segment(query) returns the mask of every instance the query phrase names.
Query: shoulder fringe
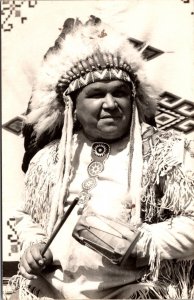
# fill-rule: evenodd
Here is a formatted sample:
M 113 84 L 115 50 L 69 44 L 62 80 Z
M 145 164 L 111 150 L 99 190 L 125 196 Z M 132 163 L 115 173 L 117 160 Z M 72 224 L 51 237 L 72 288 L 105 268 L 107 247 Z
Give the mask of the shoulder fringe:
M 149 157 L 144 167 L 142 185 L 143 189 L 142 196 L 142 203 L 145 216 L 145 222 L 152 223 L 153 218 L 156 217 L 158 221 L 162 221 L 162 214 L 165 209 L 167 209 L 174 215 L 183 214 L 181 215 L 189 214 L 189 206 L 194 196 L 194 172 L 184 170 L 184 138 L 172 132 L 165 132 L 164 134 L 156 133 L 156 136 L 151 138 L 154 145 L 149 146 L 151 147 Z M 163 194 L 163 196 L 157 197 L 156 186 L 157 186 Z
M 47 230 L 48 222 L 50 214 L 50 206 L 54 190 L 53 188 L 56 182 L 56 174 L 55 169 L 57 164 L 58 158 L 58 153 L 57 149 L 59 144 L 58 141 L 53 141 L 43 149 L 38 152 L 31 161 L 30 166 L 26 174 L 25 185 L 25 203 L 24 210 L 31 215 L 33 220 L 40 224 L 43 229 L 45 230 L 45 234 L 47 234 Z
M 164 187 L 165 193 L 162 199 L 161 208 L 161 210 L 165 208 L 166 208 L 172 211 L 176 215 L 180 214 L 183 215 L 194 216 L 194 212 L 188 208 L 191 207 L 194 197 L 194 186 L 193 181 L 194 177 L 193 175 L 191 179 L 190 172 L 187 172 L 184 174 L 180 167 L 175 167 L 166 177 L 166 179 L 164 183 Z

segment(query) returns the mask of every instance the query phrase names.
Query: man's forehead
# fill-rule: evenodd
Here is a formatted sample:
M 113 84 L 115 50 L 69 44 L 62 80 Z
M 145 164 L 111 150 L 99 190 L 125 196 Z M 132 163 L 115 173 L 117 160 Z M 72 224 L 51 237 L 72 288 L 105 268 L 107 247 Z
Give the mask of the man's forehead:
M 121 80 L 108 80 L 106 81 L 99 81 L 92 83 L 91 83 L 83 88 L 83 91 L 86 91 L 98 89 L 109 89 L 122 88 L 127 87 L 125 88 L 130 88 L 130 86 L 128 82 L 125 82 Z

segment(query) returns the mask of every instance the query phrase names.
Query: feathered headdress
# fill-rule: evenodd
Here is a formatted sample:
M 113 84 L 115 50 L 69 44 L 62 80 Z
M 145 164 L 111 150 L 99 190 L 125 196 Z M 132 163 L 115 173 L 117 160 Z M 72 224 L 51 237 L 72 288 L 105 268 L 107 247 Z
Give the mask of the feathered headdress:
M 119 79 L 123 79 L 122 76 L 129 76 L 135 87 L 137 103 L 141 111 L 141 117 L 144 121 L 154 115 L 156 106 L 156 94 L 147 82 L 144 73 L 144 66 L 145 62 L 140 53 L 130 42 L 127 36 L 117 32 L 112 28 L 106 24 L 102 23 L 100 19 L 93 16 L 92 15 L 87 23 L 83 24 L 77 19 L 67 19 L 64 24 L 62 32 L 56 42 L 54 47 L 49 49 L 44 59 L 42 66 L 34 84 L 31 101 L 29 108 L 30 113 L 27 116 L 26 123 L 33 124 L 37 140 L 46 130 L 52 135 L 56 129 L 63 127 L 65 102 L 63 93 L 68 89 L 68 93 L 80 88 L 88 84 L 93 81 L 104 80 L 106 73 L 103 77 L 102 71 L 109 70 L 125 71 Z
M 54 215 L 51 227 L 52 227 L 58 211 L 62 215 L 63 209 L 63 199 L 66 192 L 71 166 L 71 148 L 74 125 L 72 114 L 75 106 L 74 106 L 72 94 L 78 90 L 92 82 L 99 81 L 117 79 L 126 81 L 130 84 L 134 103 L 131 129 L 131 143 L 134 149 L 134 141 L 137 140 L 137 122 L 150 120 L 154 116 L 156 108 L 156 99 L 157 95 L 153 89 L 149 84 L 144 74 L 144 66 L 145 62 L 140 53 L 130 42 L 127 36 L 118 32 L 94 16 L 90 16 L 90 18 L 84 25 L 77 19 L 67 19 L 64 24 L 62 32 L 56 41 L 54 47 L 50 48 L 46 55 L 34 85 L 28 113 L 26 119 L 26 124 L 32 124 L 35 135 L 35 143 L 45 134 L 53 138 L 62 130 L 62 135 L 59 149 L 58 187 L 56 190 L 58 202 L 53 204 L 52 211 Z M 131 169 L 134 169 L 135 154 L 139 151 L 131 151 Z M 131 189 L 138 182 L 134 183 L 130 182 Z

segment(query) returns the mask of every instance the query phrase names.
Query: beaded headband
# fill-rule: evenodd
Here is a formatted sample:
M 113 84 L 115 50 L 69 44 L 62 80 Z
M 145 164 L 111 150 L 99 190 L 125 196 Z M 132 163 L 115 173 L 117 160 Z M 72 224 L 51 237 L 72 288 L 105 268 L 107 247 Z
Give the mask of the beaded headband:
M 65 93 L 67 95 L 83 87 L 95 82 L 99 81 L 116 80 L 121 80 L 127 82 L 131 82 L 134 89 L 133 94 L 134 96 L 135 89 L 134 85 L 131 80 L 129 76 L 125 71 L 114 68 L 110 69 L 98 70 L 95 71 L 86 73 L 85 75 L 72 81 L 69 85 Z
M 132 86 L 132 95 L 135 96 L 135 87 L 137 84 L 137 77 L 132 71 L 130 65 L 125 62 L 119 57 L 114 56 L 109 53 L 103 53 L 99 52 L 90 57 L 88 57 L 84 60 L 79 62 L 68 71 L 66 72 L 66 76 L 62 75 L 58 82 L 57 87 L 57 91 L 61 92 L 65 92 L 66 96 L 73 92 L 88 85 L 88 84 L 100 81 L 117 80 L 121 80 L 126 82 L 130 82 Z

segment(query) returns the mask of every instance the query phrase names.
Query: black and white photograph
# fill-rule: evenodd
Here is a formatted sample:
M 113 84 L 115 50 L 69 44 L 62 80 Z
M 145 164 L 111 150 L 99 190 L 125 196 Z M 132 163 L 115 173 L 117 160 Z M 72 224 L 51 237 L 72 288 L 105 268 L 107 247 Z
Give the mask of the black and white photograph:
M 194 0 L 33 0 L 1 0 L 1 76 L 2 156 L 1 232 L 2 250 L 2 296 L 2 300 L 103 299 L 194 299 L 194 56 Z

